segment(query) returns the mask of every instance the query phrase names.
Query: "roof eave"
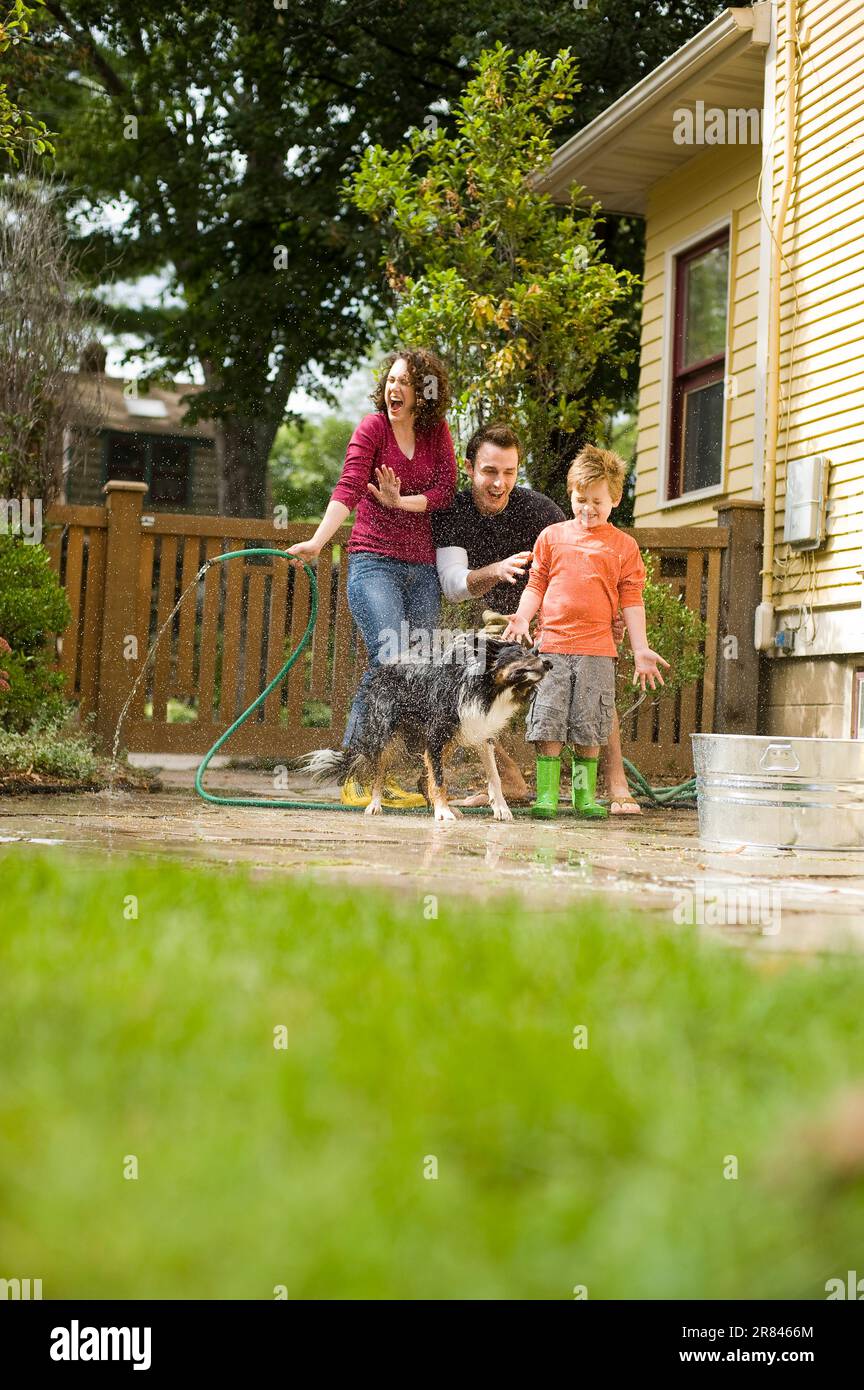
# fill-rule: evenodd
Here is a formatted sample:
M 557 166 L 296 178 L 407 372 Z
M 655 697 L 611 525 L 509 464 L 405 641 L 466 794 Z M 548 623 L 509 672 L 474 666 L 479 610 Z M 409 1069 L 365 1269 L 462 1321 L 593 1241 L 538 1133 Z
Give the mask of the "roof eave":
M 556 150 L 545 172 L 533 180 L 533 185 L 561 203 L 569 202 L 573 186 L 584 186 L 580 172 L 613 144 L 624 140 L 633 124 L 645 115 L 646 110 L 661 104 L 673 93 L 695 77 L 715 67 L 737 47 L 767 47 L 770 35 L 770 4 L 764 0 L 750 8 L 730 8 L 725 11 L 585 127 Z M 623 215 L 644 215 L 644 202 L 641 190 L 632 197 L 622 196 L 615 207 L 603 199 L 604 211 Z M 591 189 L 587 188 L 587 200 L 591 201 Z

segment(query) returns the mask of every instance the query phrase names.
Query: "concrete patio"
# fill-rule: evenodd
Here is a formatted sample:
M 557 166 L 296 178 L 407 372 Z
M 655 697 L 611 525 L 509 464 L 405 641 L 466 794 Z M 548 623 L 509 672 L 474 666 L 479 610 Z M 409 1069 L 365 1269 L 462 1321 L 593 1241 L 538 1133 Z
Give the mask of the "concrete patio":
M 193 791 L 195 758 L 159 758 L 162 791 L 150 793 L 124 791 L 4 797 L 0 802 L 0 857 L 42 847 L 70 856 L 134 854 L 207 865 L 244 864 L 257 873 L 303 873 L 324 882 L 379 884 L 422 901 L 434 893 L 442 913 L 449 898 L 514 893 L 524 898 L 526 911 L 544 916 L 567 913 L 575 901 L 594 894 L 606 908 L 633 910 L 658 923 L 687 925 L 731 943 L 771 953 L 864 950 L 864 865 L 859 857 L 755 852 L 742 845 L 709 851 L 700 846 L 694 809 L 648 810 L 642 815 L 595 823 L 576 822 L 565 816 L 555 823 L 537 823 L 523 816 L 512 823 L 496 823 L 484 812 L 438 826 L 426 814 L 389 814 L 373 819 L 336 809 L 336 788 L 311 788 L 297 777 L 274 789 L 272 774 L 215 767 L 208 773 L 207 788 L 217 794 L 335 801 L 333 812 L 223 807 L 203 802 Z

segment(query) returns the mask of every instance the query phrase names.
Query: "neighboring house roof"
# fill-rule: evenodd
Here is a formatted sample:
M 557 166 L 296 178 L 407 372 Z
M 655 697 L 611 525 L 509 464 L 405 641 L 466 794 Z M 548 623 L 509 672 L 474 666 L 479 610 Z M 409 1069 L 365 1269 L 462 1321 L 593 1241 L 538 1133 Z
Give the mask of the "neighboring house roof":
M 216 438 L 213 421 L 201 420 L 190 426 L 181 424 L 189 404 L 180 399 L 203 390 L 200 386 L 175 382 L 170 389 L 154 386 L 136 396 L 127 394 L 129 382 L 102 373 L 78 372 L 77 379 L 80 397 L 80 420 L 86 425 L 98 419 L 98 428 L 104 430 L 178 436 L 210 440 Z
M 675 144 L 673 113 L 684 108 L 695 110 L 697 100 L 709 107 L 734 109 L 762 107 L 764 83 L 764 55 L 770 39 L 770 2 L 762 0 L 751 8 L 729 8 L 557 150 L 546 173 L 536 180 L 536 186 L 560 202 L 568 202 L 573 184 L 584 187 L 589 198 L 600 202 L 607 212 L 645 215 L 649 189 L 699 152 L 691 145 Z

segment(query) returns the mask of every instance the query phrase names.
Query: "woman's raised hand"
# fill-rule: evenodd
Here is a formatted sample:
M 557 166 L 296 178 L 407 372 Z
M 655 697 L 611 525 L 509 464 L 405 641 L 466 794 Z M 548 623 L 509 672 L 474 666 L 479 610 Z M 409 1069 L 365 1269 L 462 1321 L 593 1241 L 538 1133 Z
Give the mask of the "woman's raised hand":
M 399 508 L 401 499 L 401 482 L 399 478 L 391 468 L 385 465 L 381 468 L 376 468 L 377 487 L 369 481 L 367 485 L 368 489 L 380 504 L 391 509 Z

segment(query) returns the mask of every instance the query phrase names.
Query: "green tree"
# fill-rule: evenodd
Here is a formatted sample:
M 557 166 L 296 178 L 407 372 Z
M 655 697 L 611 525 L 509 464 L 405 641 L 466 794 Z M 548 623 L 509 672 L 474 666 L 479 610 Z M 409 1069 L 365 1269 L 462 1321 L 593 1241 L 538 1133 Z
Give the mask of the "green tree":
M 94 285 L 159 274 L 166 290 L 141 307 L 101 310 L 115 330 L 141 335 L 154 372 L 201 371 L 208 389 L 190 401 L 190 415 L 214 418 L 223 483 L 222 506 L 239 514 L 262 508 L 267 457 L 293 387 L 320 388 L 320 374 L 339 376 L 374 339 L 382 289 L 370 228 L 339 192 L 342 179 L 368 143 L 396 144 L 409 127 L 436 117 L 444 126 L 464 84 L 467 61 L 498 37 L 519 51 L 532 45 L 551 56 L 565 42 L 580 52 L 584 85 L 570 118 L 570 129 L 583 124 L 723 8 L 722 4 L 684 0 L 634 8 L 630 0 L 606 0 L 582 10 L 563 0 L 326 0 L 219 0 L 205 7 L 187 0 L 46 0 L 46 18 L 36 34 L 40 62 L 22 67 L 21 44 L 12 56 L 18 80 L 59 134 L 57 169 L 66 181 Z M 639 227 L 630 223 L 618 241 L 626 262 L 638 263 Z
M 353 423 L 335 416 L 327 416 L 319 422 L 295 421 L 284 424 L 277 433 L 270 459 L 273 499 L 275 504 L 286 507 L 288 521 L 319 521 L 341 472 L 347 445 L 354 428 Z
M 37 120 L 8 95 L 8 82 L 1 82 L 0 87 L 0 153 L 14 166 L 18 165 L 20 154 L 29 152 L 40 154 L 53 152 L 44 123 Z M 43 4 L 43 0 L 34 0 L 32 5 L 25 4 L 23 0 L 9 0 L 0 13 L 0 54 L 4 54 L 26 41 L 30 26 L 29 22 L 35 11 L 34 7 Z
M 515 422 L 526 442 L 530 481 L 543 491 L 557 490 L 562 466 L 559 437 L 592 436 L 602 427 L 614 404 L 593 388 L 598 363 L 615 364 L 624 378 L 634 350 L 622 344 L 622 311 L 634 278 L 603 261 L 593 211 L 579 208 L 577 188 L 566 211 L 533 186 L 532 177 L 545 167 L 554 148 L 554 132 L 566 119 L 578 88 L 575 58 L 565 50 L 549 61 L 533 50 L 517 58 L 499 44 L 482 55 L 454 113 L 453 131 L 416 129 L 402 145 L 388 151 L 377 145 L 367 150 L 349 188 L 357 206 L 382 228 L 385 264 L 397 302 L 392 325 L 395 340 L 434 344 L 450 363 L 463 432 L 499 416 Z

